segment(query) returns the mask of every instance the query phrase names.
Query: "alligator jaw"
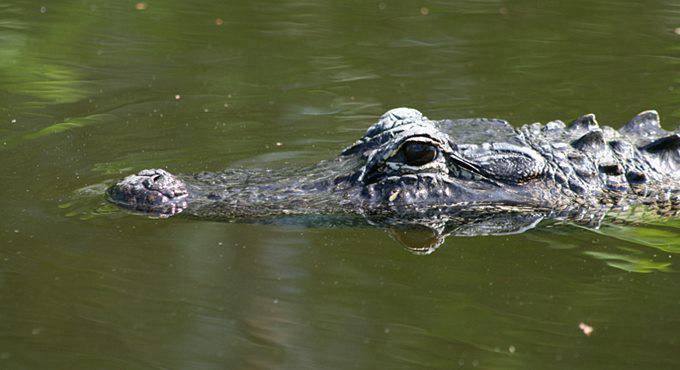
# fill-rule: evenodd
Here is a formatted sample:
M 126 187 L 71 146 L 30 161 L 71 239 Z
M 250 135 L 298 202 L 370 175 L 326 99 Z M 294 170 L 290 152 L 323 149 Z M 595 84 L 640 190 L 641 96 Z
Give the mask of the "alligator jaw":
M 130 210 L 142 212 L 163 218 L 170 217 L 183 211 L 187 208 L 187 199 L 189 194 L 186 185 L 175 176 L 162 169 L 149 169 L 140 171 L 138 174 L 128 176 L 107 190 L 107 195 L 110 201 Z

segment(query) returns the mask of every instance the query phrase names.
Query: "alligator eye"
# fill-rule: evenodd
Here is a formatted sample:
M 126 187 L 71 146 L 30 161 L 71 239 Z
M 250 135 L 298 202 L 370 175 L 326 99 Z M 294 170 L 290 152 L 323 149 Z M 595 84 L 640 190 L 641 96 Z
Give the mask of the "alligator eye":
M 403 153 L 407 164 L 411 166 L 421 166 L 426 164 L 434 160 L 437 156 L 438 150 L 435 146 L 429 144 L 417 142 L 407 142 L 402 148 Z

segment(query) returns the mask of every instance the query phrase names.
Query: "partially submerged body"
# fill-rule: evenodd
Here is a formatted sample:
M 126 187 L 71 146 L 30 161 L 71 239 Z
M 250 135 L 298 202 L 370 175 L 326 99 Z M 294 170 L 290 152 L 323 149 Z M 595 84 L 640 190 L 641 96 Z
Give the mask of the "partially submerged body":
M 396 225 L 446 225 L 453 219 L 465 218 L 470 225 L 481 219 L 492 220 L 485 226 L 474 228 L 494 233 L 518 231 L 536 222 L 530 215 L 586 220 L 595 219 L 611 209 L 651 203 L 661 212 L 672 216 L 680 205 L 680 136 L 678 131 L 668 132 L 660 128 L 658 115 L 654 110 L 641 113 L 619 130 L 606 126 L 600 127 L 592 114 L 584 116 L 567 125 L 559 121 L 513 128 L 505 121 L 493 119 L 430 120 L 414 109 L 398 108 L 385 113 L 361 138 L 335 158 L 312 167 L 293 170 L 276 171 L 235 169 L 222 172 L 187 175 L 173 175 L 163 170 L 145 170 L 126 178 L 109 189 L 108 196 L 113 202 L 126 208 L 160 217 L 169 217 L 182 212 L 195 217 L 218 219 L 253 219 L 271 216 L 352 214 Z

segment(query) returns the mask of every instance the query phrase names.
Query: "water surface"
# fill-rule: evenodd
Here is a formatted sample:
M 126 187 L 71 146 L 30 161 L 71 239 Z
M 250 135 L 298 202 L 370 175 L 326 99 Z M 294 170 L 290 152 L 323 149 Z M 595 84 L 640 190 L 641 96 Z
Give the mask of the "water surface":
M 680 1 L 426 1 L 418 2 L 366 1 L 148 1 L 144 3 L 72 0 L 42 2 L 13 0 L 0 3 L 0 200 L 5 215 L 0 218 L 0 368 L 15 369 L 358 369 L 469 368 L 492 369 L 667 369 L 680 367 L 680 278 L 680 221 L 631 216 L 627 222 L 610 222 L 596 230 L 573 225 L 543 223 L 521 235 L 451 237 L 431 255 L 412 254 L 393 231 L 367 227 L 314 227 L 207 222 L 178 217 L 160 221 L 128 214 L 106 204 L 101 195 L 107 183 L 145 167 L 163 167 L 175 173 L 228 168 L 302 166 L 336 155 L 388 109 L 404 105 L 417 108 L 433 119 L 481 116 L 506 118 L 513 124 L 573 118 L 594 111 L 600 122 L 619 127 L 639 111 L 656 108 L 668 129 L 680 122 Z M 595 329 L 589 337 L 578 328 L 582 321 Z

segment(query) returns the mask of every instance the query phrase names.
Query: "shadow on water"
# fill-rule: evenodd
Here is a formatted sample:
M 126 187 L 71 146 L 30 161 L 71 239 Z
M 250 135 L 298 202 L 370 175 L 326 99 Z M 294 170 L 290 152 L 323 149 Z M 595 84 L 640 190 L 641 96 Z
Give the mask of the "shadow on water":
M 597 228 L 538 218 L 482 220 L 470 225 L 448 220 L 437 225 L 387 225 L 363 219 L 344 224 L 335 220 L 282 220 L 269 224 L 209 222 L 180 217 L 161 221 L 130 215 L 107 204 L 101 194 L 110 181 L 143 168 L 163 166 L 176 173 L 228 168 L 305 166 L 333 156 L 359 136 L 376 117 L 391 107 L 413 106 L 436 118 L 484 116 L 506 118 L 513 124 L 571 118 L 594 111 L 601 122 L 617 127 L 639 111 L 656 108 L 673 128 L 679 119 L 680 5 L 675 1 L 425 1 L 418 3 L 327 1 L 137 1 L 130 2 L 55 0 L 42 4 L 21 0 L 0 3 L 0 195 L 4 214 L 0 221 L 0 369 L 211 369 L 332 368 L 627 369 L 680 367 L 677 266 L 680 237 L 678 219 L 657 218 L 640 210 L 607 218 Z M 594 328 L 588 336 L 578 324 Z

